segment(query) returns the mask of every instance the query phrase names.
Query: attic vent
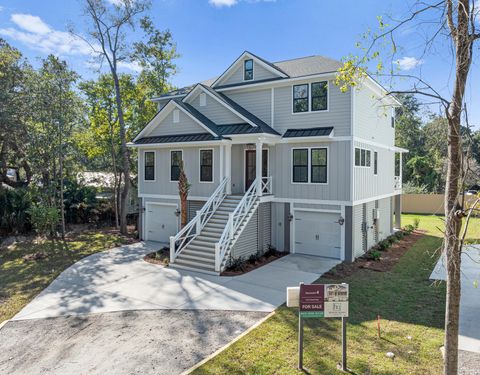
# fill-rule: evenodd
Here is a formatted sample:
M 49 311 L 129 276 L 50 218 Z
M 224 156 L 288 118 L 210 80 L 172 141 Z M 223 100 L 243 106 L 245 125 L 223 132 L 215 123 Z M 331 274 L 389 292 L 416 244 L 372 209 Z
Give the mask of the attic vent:
M 200 96 L 200 106 L 206 106 L 206 95 L 205 93 L 201 93 Z
M 173 113 L 173 121 L 174 123 L 178 123 L 179 121 L 179 110 L 174 110 Z

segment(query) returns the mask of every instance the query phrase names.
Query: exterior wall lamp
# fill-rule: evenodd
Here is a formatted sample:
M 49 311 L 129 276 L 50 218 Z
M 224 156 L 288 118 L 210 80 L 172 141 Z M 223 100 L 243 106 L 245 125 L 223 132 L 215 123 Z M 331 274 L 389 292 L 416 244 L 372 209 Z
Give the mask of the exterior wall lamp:
M 342 226 L 343 224 L 344 226 L 345 221 L 346 220 L 342 217 L 340 217 L 338 221 L 338 224 Z
M 287 217 L 289 222 L 291 222 L 293 220 L 294 216 L 290 213 L 289 214 Z
M 180 216 L 181 212 L 179 208 L 178 207 L 175 211 L 175 214 L 178 218 Z

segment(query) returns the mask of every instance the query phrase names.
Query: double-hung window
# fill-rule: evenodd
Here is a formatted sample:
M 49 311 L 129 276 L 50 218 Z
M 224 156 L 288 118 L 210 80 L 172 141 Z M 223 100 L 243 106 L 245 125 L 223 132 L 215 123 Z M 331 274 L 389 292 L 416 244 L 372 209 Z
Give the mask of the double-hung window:
M 327 148 L 311 148 L 311 183 L 327 183 Z
M 293 149 L 293 182 L 298 183 L 308 183 L 308 154 L 309 150 L 306 148 L 304 149 Z
M 249 80 L 253 80 L 253 60 L 251 59 L 249 59 L 244 61 L 244 79 L 245 81 Z
M 328 109 L 328 81 L 324 81 L 311 84 L 311 111 L 322 111 Z
M 147 181 L 154 181 L 155 179 L 155 152 L 153 151 L 149 151 L 144 153 L 144 180 Z
M 309 108 L 309 98 L 308 100 L 309 92 L 309 85 L 307 84 L 302 84 L 300 85 L 294 85 L 293 88 L 293 112 L 295 113 L 304 112 L 308 112 Z
M 203 150 L 200 150 L 200 182 L 213 182 L 213 150 L 211 149 L 207 149 Z
M 355 166 L 367 167 L 371 167 L 371 157 L 372 159 L 371 150 L 356 147 L 355 150 Z
M 292 154 L 292 183 L 327 183 L 328 176 L 327 157 L 327 148 L 300 148 L 298 149 L 293 149 Z
M 176 151 L 171 151 L 171 157 L 170 180 L 173 181 L 179 181 L 180 171 L 180 166 L 183 158 L 182 157 L 182 152 L 183 151 L 180 150 Z

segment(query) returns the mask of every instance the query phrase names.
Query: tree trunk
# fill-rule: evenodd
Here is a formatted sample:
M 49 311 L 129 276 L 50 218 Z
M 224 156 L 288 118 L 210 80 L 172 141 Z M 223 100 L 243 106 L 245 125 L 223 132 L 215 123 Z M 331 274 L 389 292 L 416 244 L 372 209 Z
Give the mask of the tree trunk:
M 118 179 L 116 159 L 115 152 L 115 148 L 113 136 L 113 126 L 114 125 L 110 124 L 110 129 L 111 135 L 110 133 L 111 144 L 112 166 L 114 177 L 114 185 L 113 189 L 114 195 L 114 203 L 115 223 L 115 227 L 118 228 L 119 226 L 119 212 L 118 208 L 119 204 L 118 199 L 119 194 L 118 193 L 120 184 Z
M 445 194 L 445 215 L 446 219 L 444 243 L 444 253 L 446 258 L 447 278 L 446 284 L 447 288 L 445 324 L 445 352 L 444 375 L 454 375 L 458 373 L 458 348 L 459 316 L 461 289 L 461 249 L 459 235 L 461 228 L 463 215 L 458 200 L 461 181 L 461 169 L 462 165 L 461 152 L 461 137 L 460 130 L 462 107 L 467 79 L 471 63 L 473 40 L 469 33 L 469 0 L 460 0 L 458 6 L 458 17 L 456 30 L 452 36 L 454 41 L 456 60 L 456 72 L 454 89 L 451 102 L 447 110 L 448 128 L 448 161 Z
M 121 148 L 122 161 L 123 165 L 124 185 L 121 192 L 120 203 L 120 232 L 123 234 L 127 234 L 127 202 L 130 186 L 130 170 L 129 151 L 127 146 L 125 125 L 120 87 L 116 69 L 112 68 L 112 74 L 114 82 L 118 117 L 120 130 Z

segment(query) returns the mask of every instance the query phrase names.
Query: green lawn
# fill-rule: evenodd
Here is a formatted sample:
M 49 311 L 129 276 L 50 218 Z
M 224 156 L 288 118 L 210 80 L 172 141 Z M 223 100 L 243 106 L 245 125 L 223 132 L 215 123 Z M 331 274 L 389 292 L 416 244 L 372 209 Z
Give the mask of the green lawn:
M 67 267 L 84 257 L 131 241 L 129 238 L 114 233 L 104 232 L 88 232 L 76 236 L 72 239 L 64 242 L 59 240 L 36 243 L 30 241 L 18 244 L 11 250 L 0 250 L 0 322 L 11 318 L 57 277 Z M 23 256 L 37 252 L 43 252 L 47 254 L 46 258 L 38 260 L 32 260 L 24 261 Z
M 437 374 L 442 372 L 442 357 L 439 349 L 442 345 L 443 337 L 445 293 L 444 283 L 433 283 L 428 279 L 439 255 L 437 250 L 441 244 L 441 232 L 434 227 L 442 222 L 437 216 L 403 215 L 403 225 L 413 223 L 414 216 L 420 218 L 420 228 L 427 230 L 428 234 L 419 239 L 390 272 L 377 272 L 361 269 L 343 281 L 350 283 L 350 316 L 348 324 L 348 367 L 356 374 Z M 297 369 L 297 310 L 288 308 L 284 305 L 277 309 L 276 314 L 243 338 L 195 371 L 196 374 L 240 374 L 244 373 L 263 374 L 285 374 L 300 373 Z M 306 323 L 304 365 L 313 374 L 340 374 L 336 367 L 341 358 L 340 321 L 336 319 L 311 319 Z M 377 336 L 377 313 L 381 316 L 382 339 Z M 394 360 L 387 358 L 385 354 L 390 351 L 396 355 Z M 471 235 L 480 239 L 477 228 L 472 230 Z M 329 283 L 328 279 L 320 278 L 317 283 Z
M 433 236 L 442 237 L 443 235 L 442 231 L 444 226 L 444 216 L 427 215 L 403 214 L 402 217 L 402 226 L 413 224 L 414 219 L 417 218 L 420 220 L 420 228 L 426 230 L 429 234 Z M 467 233 L 467 243 L 480 243 L 480 218 L 472 218 L 469 225 Z

